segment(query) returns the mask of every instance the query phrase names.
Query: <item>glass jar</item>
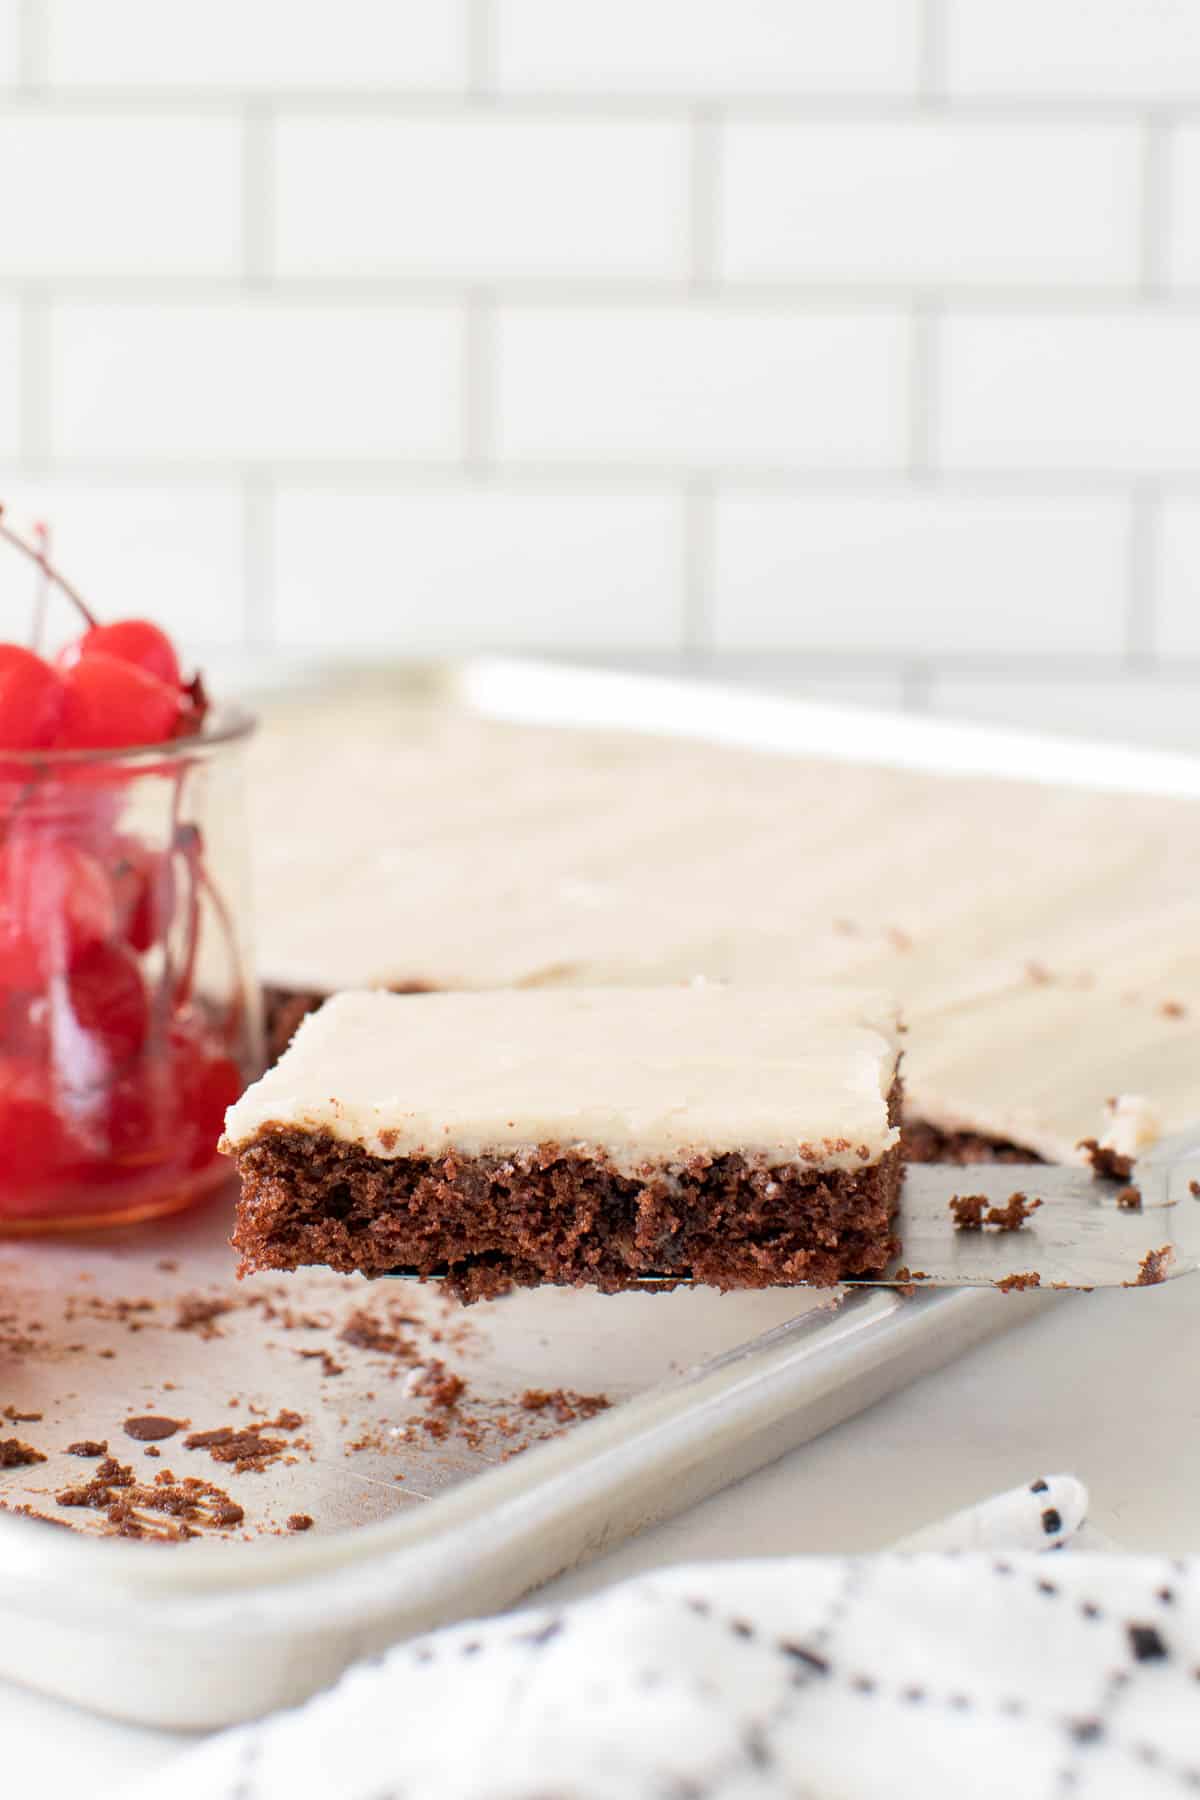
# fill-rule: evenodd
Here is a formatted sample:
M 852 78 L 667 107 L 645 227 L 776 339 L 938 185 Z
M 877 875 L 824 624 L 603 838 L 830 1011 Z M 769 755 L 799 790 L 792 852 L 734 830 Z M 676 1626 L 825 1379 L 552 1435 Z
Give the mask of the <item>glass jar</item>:
M 225 1109 L 262 1068 L 260 1009 L 249 949 L 243 750 L 254 723 L 247 714 L 217 710 L 196 735 L 134 750 L 0 751 L 0 1236 L 139 1221 L 185 1207 L 224 1180 L 228 1166 L 215 1152 Z

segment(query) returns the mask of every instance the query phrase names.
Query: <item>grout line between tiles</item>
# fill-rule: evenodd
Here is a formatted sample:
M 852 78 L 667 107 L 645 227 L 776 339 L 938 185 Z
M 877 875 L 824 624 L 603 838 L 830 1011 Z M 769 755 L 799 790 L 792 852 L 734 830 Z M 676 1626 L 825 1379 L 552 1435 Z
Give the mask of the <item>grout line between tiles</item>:
M 53 394 L 52 390 L 51 323 L 50 301 L 46 289 L 32 285 L 22 295 L 19 306 L 18 430 L 22 462 L 26 469 L 40 470 L 49 463 L 51 456 Z
M 44 91 L 48 76 L 48 51 L 47 12 L 45 0 L 19 0 L 17 16 L 17 45 L 16 73 L 18 93 L 28 96 L 40 95 Z
M 909 379 L 909 441 L 908 472 L 913 479 L 928 480 L 933 476 L 937 439 L 937 414 L 939 398 L 938 357 L 940 330 L 940 307 L 933 298 L 927 296 L 917 304 L 912 314 Z
M 1129 549 L 1129 579 L 1126 620 L 1126 666 L 1144 673 L 1156 665 L 1156 621 L 1158 597 L 1158 542 L 1161 529 L 1162 497 L 1156 482 L 1145 481 L 1138 484 L 1132 496 Z
M 918 79 L 918 95 L 926 106 L 940 107 L 946 103 L 946 40 L 947 22 L 944 0 L 923 0 L 920 28 Z
M 470 293 L 465 310 L 463 328 L 462 421 L 463 465 L 469 476 L 479 479 L 492 470 L 493 454 L 496 359 L 495 342 L 495 310 L 493 298 L 489 290 L 481 288 Z
M 694 108 L 689 126 L 688 191 L 689 283 L 693 293 L 707 292 L 715 285 L 719 264 L 718 234 L 720 229 L 719 163 L 721 152 L 721 127 L 719 110 L 711 105 Z
M 683 528 L 683 650 L 690 655 L 710 657 L 713 653 L 715 552 L 715 492 L 713 482 L 697 477 L 688 483 L 684 497 Z
M 275 613 L 278 598 L 274 581 L 273 507 L 274 485 L 269 475 L 255 469 L 244 473 L 242 483 L 243 581 L 243 625 L 244 641 L 248 648 L 263 649 L 275 644 L 278 634 L 278 622 Z
M 241 270 L 246 287 L 257 288 L 269 283 L 273 269 L 275 185 L 274 178 L 274 118 L 271 106 L 256 102 L 245 107 L 241 128 Z
M 1149 119 L 1144 127 L 1141 151 L 1141 207 L 1139 253 L 1139 291 L 1145 298 L 1158 298 L 1165 290 L 1167 247 L 1169 240 L 1170 183 L 1173 137 L 1171 126 Z
M 466 33 L 467 92 L 469 101 L 492 104 L 498 97 L 495 92 L 495 20 L 491 0 L 468 0 L 465 25 Z

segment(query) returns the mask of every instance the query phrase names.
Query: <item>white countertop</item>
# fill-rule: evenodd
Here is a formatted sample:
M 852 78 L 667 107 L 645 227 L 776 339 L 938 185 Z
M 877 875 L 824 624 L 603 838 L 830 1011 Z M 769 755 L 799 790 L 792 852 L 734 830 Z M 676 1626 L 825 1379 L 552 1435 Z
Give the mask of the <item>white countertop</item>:
M 1200 1362 L 1200 1285 L 1184 1278 L 1158 1288 L 1071 1297 L 722 1494 L 552 1584 L 544 1593 L 566 1599 L 646 1568 L 702 1558 L 873 1549 L 984 1494 L 1048 1472 L 1076 1472 L 1091 1487 L 1093 1523 L 1120 1547 L 1184 1552 L 1200 1549 L 1195 1497 L 1200 1490 L 1200 1392 L 1190 1373 Z M 24 1791 L 48 1796 L 73 1790 L 86 1769 L 91 1792 L 114 1797 L 135 1775 L 165 1768 L 189 1740 L 105 1721 L 0 1683 L 0 1734 L 9 1768 L 36 1770 L 37 1784 Z

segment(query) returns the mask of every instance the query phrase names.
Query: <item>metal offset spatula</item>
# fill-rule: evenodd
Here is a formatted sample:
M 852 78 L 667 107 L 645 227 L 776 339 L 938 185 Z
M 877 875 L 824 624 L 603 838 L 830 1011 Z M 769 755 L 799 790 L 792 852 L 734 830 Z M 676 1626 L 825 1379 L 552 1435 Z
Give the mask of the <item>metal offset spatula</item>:
M 1045 1164 L 911 1165 L 906 1172 L 897 1229 L 902 1251 L 883 1275 L 846 1285 L 1082 1289 L 1153 1285 L 1200 1268 L 1200 1126 L 1160 1141 L 1136 1161 L 1128 1181 L 1098 1179 L 1090 1167 Z M 1041 1203 L 1017 1230 L 957 1227 L 950 1202 L 957 1197 L 981 1195 L 989 1207 L 1003 1209 L 1015 1193 Z
M 1129 1181 L 1099 1179 L 1090 1167 L 1042 1164 L 910 1165 L 906 1171 L 896 1229 L 903 1248 L 883 1274 L 846 1281 L 846 1286 L 1091 1290 L 1096 1288 L 1152 1286 L 1200 1268 L 1200 1130 L 1200 1125 L 1161 1141 L 1135 1163 Z M 1004 1209 L 1015 1193 L 1039 1204 L 1016 1230 L 1001 1230 L 992 1225 L 964 1229 L 956 1223 L 952 1200 L 978 1196 L 988 1208 Z M 685 1272 L 641 1276 L 636 1284 L 650 1287 L 687 1280 Z M 396 1278 L 419 1279 L 414 1270 L 396 1269 Z M 1132 1206 L 1132 1189 L 1141 1198 Z

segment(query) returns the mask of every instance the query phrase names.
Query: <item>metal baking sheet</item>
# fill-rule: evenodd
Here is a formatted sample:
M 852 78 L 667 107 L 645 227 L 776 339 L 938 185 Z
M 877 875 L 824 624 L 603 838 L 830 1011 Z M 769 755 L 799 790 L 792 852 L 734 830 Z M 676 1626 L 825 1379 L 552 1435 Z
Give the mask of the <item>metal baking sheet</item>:
M 1050 1293 L 773 1292 L 720 1296 L 703 1288 L 605 1298 L 586 1292 L 538 1290 L 460 1311 L 434 1287 L 312 1273 L 234 1283 L 227 1241 L 232 1201 L 226 1193 L 203 1211 L 170 1224 L 91 1238 L 0 1245 L 0 1430 L 47 1459 L 0 1470 L 0 1571 L 6 1629 L 0 1636 L 0 1673 L 120 1717 L 173 1727 L 220 1725 L 303 1699 L 357 1657 L 434 1623 L 499 1607 L 650 1522 L 677 1512 L 1043 1307 L 1087 1303 Z M 188 1543 L 167 1545 L 118 1539 L 104 1511 L 60 1507 L 56 1495 L 86 1485 L 99 1460 L 69 1452 L 80 1439 L 102 1442 L 144 1490 L 160 1475 L 210 1483 L 246 1512 L 236 1528 L 200 1518 Z M 464 671 L 460 685 L 487 711 L 623 722 L 590 675 L 487 664 Z M 711 689 L 672 683 L 661 704 L 669 725 L 703 737 L 722 716 Z M 242 1469 L 185 1440 L 190 1434 L 254 1428 L 275 1447 Z M 175 1435 L 148 1446 L 125 1435 L 125 1420 L 146 1413 L 183 1422 Z M 812 735 L 814 708 L 784 708 L 794 736 Z M 890 721 L 885 738 L 892 758 L 905 758 L 904 721 Z M 134 1528 L 163 1529 L 163 1515 L 131 1505 Z M 635 695 L 637 716 L 654 716 L 658 683 Z M 772 743 L 784 728 L 777 701 L 762 716 Z M 1010 761 L 1007 741 L 993 746 L 993 768 Z M 837 722 L 824 715 L 820 729 L 835 743 Z M 1177 792 L 1176 758 L 1162 782 Z
M 513 1602 L 542 1581 L 785 1453 L 929 1369 L 1066 1296 L 772 1291 L 723 1297 L 705 1288 L 616 1296 L 543 1288 L 461 1311 L 433 1286 L 319 1273 L 231 1280 L 228 1197 L 187 1220 L 92 1240 L 11 1245 L 0 1256 L 0 1355 L 9 1415 L 2 1430 L 46 1454 L 46 1462 L 0 1472 L 4 1501 L 43 1516 L 0 1515 L 1 1674 L 122 1718 L 172 1727 L 218 1726 L 301 1700 L 355 1659 L 412 1632 Z M 210 1481 L 246 1509 L 244 1523 L 170 1546 L 105 1537 L 105 1514 L 58 1507 L 55 1495 L 85 1483 L 99 1462 L 68 1452 L 81 1437 L 107 1449 L 144 1487 L 162 1474 Z M 265 1467 L 239 1470 L 186 1443 L 187 1435 L 280 1420 L 261 1434 L 283 1447 Z M 174 1436 L 147 1446 L 125 1435 L 124 1421 L 147 1414 L 186 1422 Z M 451 1409 L 416 1391 L 438 1363 L 466 1385 Z M 529 1390 L 562 1390 L 562 1401 L 532 1412 L 520 1403 Z M 289 1534 L 287 1518 L 306 1512 L 312 1529 Z M 171 1522 L 134 1508 L 151 1532 Z M 84 1528 L 65 1532 L 44 1522 L 56 1515 Z M 588 1418 L 588 1403 L 603 1395 L 611 1405 Z

